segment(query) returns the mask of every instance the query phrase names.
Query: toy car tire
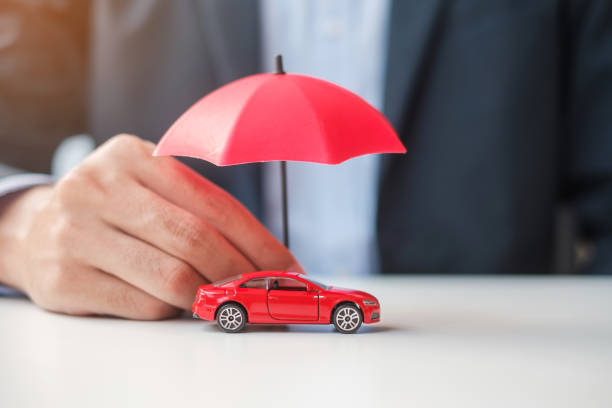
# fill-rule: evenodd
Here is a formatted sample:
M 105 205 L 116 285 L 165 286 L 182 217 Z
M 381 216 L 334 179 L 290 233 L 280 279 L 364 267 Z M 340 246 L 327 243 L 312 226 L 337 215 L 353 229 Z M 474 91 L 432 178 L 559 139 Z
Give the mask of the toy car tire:
M 360 328 L 363 319 L 360 311 L 354 304 L 343 304 L 334 311 L 332 322 L 338 332 L 345 334 L 355 333 Z
M 223 331 L 229 333 L 233 333 L 240 332 L 245 327 L 247 319 L 246 313 L 242 307 L 236 304 L 232 303 L 221 306 L 217 314 L 216 322 L 219 328 Z

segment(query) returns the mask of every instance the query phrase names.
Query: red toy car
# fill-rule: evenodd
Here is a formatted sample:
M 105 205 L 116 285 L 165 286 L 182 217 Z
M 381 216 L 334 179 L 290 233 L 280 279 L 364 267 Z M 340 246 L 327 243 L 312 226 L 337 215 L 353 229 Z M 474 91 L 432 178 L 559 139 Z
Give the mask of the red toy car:
M 355 333 L 363 323 L 374 323 L 380 321 L 380 305 L 375 297 L 365 292 L 328 286 L 317 282 L 302 274 L 290 272 L 267 271 L 247 273 L 212 284 L 200 286 L 192 309 L 194 318 L 199 318 L 211 321 L 216 320 L 218 326 L 225 332 L 240 332 L 247 323 L 262 324 L 333 324 L 340 333 Z

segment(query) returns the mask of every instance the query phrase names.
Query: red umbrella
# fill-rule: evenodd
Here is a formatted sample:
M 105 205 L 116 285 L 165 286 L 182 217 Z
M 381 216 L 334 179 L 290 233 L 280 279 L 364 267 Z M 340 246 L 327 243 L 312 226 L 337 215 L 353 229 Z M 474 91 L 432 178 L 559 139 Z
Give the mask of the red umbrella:
M 282 67 L 282 57 L 276 56 L 277 73 L 252 75 L 232 82 L 203 97 L 184 113 L 170 128 L 158 143 L 154 155 L 173 155 L 199 158 L 221 166 L 256 162 L 281 161 L 283 192 L 283 209 L 284 243 L 288 246 L 286 179 L 286 160 L 336 164 L 357 156 L 374 153 L 405 153 L 405 149 L 392 127 L 383 115 L 357 95 L 332 83 L 304 75 L 285 74 Z

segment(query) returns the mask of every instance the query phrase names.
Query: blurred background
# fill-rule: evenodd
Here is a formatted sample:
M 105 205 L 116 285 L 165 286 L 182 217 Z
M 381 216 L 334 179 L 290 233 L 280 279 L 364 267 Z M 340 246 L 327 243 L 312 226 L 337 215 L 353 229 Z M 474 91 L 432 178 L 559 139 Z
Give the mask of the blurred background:
M 5 175 L 20 172 L 51 173 L 61 176 L 92 149 L 114 135 L 125 131 L 156 142 L 183 111 L 211 90 L 243 76 L 272 70 L 273 54 L 284 53 L 286 71 L 312 75 L 333 81 L 361 95 L 389 118 L 409 151 L 404 157 L 357 159 L 337 168 L 293 163 L 289 170 L 293 251 L 309 271 L 338 274 L 393 273 L 556 274 L 612 272 L 612 5 L 611 1 L 483 1 L 471 0 L 414 2 L 392 1 L 309 1 L 1 0 L 0 5 L 0 164 Z M 234 194 L 280 237 L 277 171 L 273 165 L 249 165 L 220 169 L 198 162 L 187 163 Z

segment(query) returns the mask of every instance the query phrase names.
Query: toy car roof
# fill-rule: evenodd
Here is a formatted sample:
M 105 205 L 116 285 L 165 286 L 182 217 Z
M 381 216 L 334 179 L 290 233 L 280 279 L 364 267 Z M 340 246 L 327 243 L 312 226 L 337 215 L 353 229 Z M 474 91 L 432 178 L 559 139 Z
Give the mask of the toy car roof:
M 240 276 L 241 280 L 243 278 L 267 277 L 273 277 L 271 276 L 280 277 L 286 276 L 289 277 L 298 276 L 302 273 L 296 272 L 284 271 L 280 271 L 259 271 L 244 273 Z
M 212 283 L 213 286 L 220 286 L 228 284 L 239 280 L 246 279 L 256 278 L 273 277 L 294 277 L 302 274 L 298 272 L 278 271 L 256 271 L 254 272 L 245 273 L 238 275 L 232 276 Z

